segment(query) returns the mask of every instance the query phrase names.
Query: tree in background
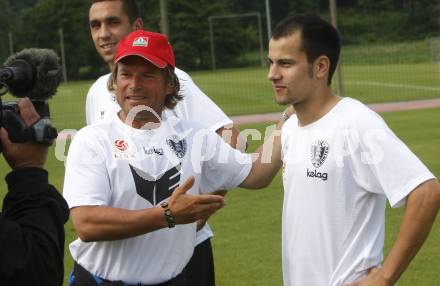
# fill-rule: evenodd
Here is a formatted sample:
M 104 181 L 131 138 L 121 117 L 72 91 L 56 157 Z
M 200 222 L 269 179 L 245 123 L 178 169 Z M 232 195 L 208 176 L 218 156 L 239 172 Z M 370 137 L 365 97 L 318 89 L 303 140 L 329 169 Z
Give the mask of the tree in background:
M 432 1 L 433 0 L 406 0 L 406 10 L 406 23 L 403 28 L 399 33 L 403 36 L 409 36 L 412 38 L 419 38 L 429 36 L 439 36 L 440 30 L 440 1 L 436 0 Z
M 2 27 L 0 30 L 0 39 L 2 39 L 0 42 L 0 61 L 2 64 L 9 55 L 10 55 L 9 50 L 9 45 L 8 34 L 11 30 L 13 18 L 14 18 L 8 1 L 6 0 L 0 0 L 0 5 L 2 8 L 2 15 L 0 18 L 0 27 Z
M 87 76 L 96 76 L 99 70 L 91 68 L 98 66 L 104 66 L 96 55 L 90 36 L 88 29 L 88 10 L 89 2 L 80 0 L 39 0 L 35 6 L 24 11 L 21 18 L 22 28 L 17 41 L 18 46 L 25 47 L 37 47 L 54 49 L 60 55 L 61 55 L 59 29 L 63 28 L 67 73 L 69 78 L 76 79 Z
M 170 18 L 170 37 L 176 53 L 177 64 L 182 67 L 189 70 L 202 69 L 209 69 L 211 66 L 211 57 L 209 35 L 209 28 L 208 17 L 234 14 L 231 0 L 219 0 L 215 1 L 203 0 L 177 0 L 169 2 L 168 6 Z M 214 20 L 214 39 L 216 46 L 216 60 L 219 64 L 219 67 L 232 66 L 243 50 L 243 44 L 246 40 L 247 35 L 243 29 L 238 23 L 238 19 L 229 19 L 226 21 L 218 20 Z

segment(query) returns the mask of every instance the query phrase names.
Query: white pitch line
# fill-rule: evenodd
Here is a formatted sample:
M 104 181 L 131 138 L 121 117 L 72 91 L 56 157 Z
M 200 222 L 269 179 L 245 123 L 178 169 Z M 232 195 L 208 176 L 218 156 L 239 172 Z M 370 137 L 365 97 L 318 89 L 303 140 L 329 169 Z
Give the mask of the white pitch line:
M 346 83 L 352 85 L 362 85 L 377 86 L 384 87 L 397 88 L 414 89 L 418 90 L 435 91 L 440 91 L 440 87 L 419 86 L 415 85 L 395 84 L 391 84 L 378 82 L 364 81 L 343 81 Z

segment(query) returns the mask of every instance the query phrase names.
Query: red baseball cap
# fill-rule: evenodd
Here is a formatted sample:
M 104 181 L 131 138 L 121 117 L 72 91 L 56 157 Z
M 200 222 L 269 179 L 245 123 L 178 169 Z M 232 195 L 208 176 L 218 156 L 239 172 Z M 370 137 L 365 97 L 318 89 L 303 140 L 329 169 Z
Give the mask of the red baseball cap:
M 162 34 L 143 30 L 136 30 L 125 37 L 119 42 L 116 54 L 114 60 L 115 64 L 125 57 L 135 55 L 144 58 L 159 68 L 165 68 L 168 64 L 174 68 L 175 66 L 175 59 L 173 49 L 166 36 Z

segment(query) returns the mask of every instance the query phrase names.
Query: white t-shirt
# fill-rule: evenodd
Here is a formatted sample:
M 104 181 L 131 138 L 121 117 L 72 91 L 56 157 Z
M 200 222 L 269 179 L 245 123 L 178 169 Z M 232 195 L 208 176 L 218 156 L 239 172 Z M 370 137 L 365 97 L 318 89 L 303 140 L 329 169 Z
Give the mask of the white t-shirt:
M 233 123 L 219 107 L 207 96 L 200 90 L 187 73 L 175 67 L 175 73 L 179 79 L 180 87 L 180 93 L 184 99 L 178 102 L 176 106 L 173 110 L 165 109 L 165 117 L 174 115 L 180 118 L 198 122 L 204 127 L 215 131 L 222 127 Z M 114 113 L 120 110 L 120 107 L 116 101 L 114 94 L 110 93 L 107 88 L 107 84 L 110 73 L 99 78 L 91 87 L 87 95 L 86 104 L 86 121 L 88 125 L 100 122 L 107 119 Z M 213 236 L 213 233 L 207 223 L 203 228 L 197 232 L 196 241 L 196 245 Z
M 210 192 L 220 189 L 230 189 L 239 185 L 248 175 L 252 166 L 250 155 L 242 153 L 230 147 L 214 131 L 207 129 L 201 129 L 199 124 L 174 117 L 163 120 L 160 128 L 153 130 L 143 130 L 131 128 L 120 120 L 115 113 L 110 120 L 83 128 L 77 134 L 71 144 L 67 160 L 63 194 L 70 208 L 86 205 L 106 206 L 134 210 L 157 207 L 162 201 L 166 201 L 177 186 L 191 176 L 195 176 L 195 184 L 187 193 L 197 194 L 201 191 Z M 128 239 L 87 243 L 78 239 L 69 245 L 73 259 L 90 272 L 100 277 L 111 280 L 121 280 L 128 283 L 156 284 L 172 279 L 182 271 L 192 255 L 194 246 L 196 224 L 192 223 L 155 231 Z M 200 183 L 206 187 L 200 189 Z
M 292 116 L 282 127 L 283 174 L 284 194 L 282 244 L 284 286 L 338 286 L 355 282 L 366 275 L 369 268 L 380 265 L 384 240 L 384 218 L 386 199 L 394 208 L 404 203 L 408 194 L 416 187 L 434 176 L 420 161 L 395 135 L 387 126 L 383 119 L 360 102 L 350 98 L 344 98 L 329 112 L 319 120 L 306 126 L 300 127 L 296 116 Z

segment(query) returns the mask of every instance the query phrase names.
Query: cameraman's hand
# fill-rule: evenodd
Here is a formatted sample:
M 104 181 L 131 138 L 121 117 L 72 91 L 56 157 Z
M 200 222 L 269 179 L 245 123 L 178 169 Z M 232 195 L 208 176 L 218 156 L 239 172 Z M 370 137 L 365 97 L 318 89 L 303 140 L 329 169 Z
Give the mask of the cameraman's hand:
M 3 147 L 3 154 L 10 167 L 15 170 L 27 167 L 36 167 L 43 168 L 48 152 L 48 147 L 44 145 L 30 142 L 24 143 L 12 143 L 9 139 L 6 129 L 1 128 L 0 133 L 0 137 Z M 21 118 L 22 118 L 28 128 L 29 127 L 41 118 L 36 111 L 31 101 L 27 98 L 21 98 L 18 103 Z

